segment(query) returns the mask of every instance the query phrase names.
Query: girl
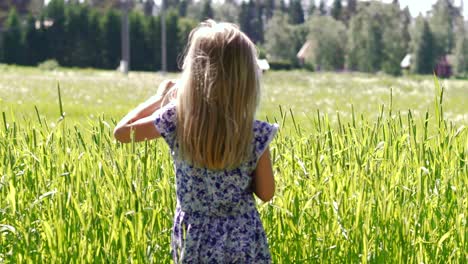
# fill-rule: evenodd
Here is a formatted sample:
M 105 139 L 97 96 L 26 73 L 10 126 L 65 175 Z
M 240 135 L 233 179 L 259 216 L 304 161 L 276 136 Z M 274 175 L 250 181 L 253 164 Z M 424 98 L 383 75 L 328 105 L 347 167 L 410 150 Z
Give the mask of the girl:
M 177 203 L 172 234 L 172 255 L 175 263 L 270 263 L 271 259 L 264 230 L 255 206 L 254 193 L 263 201 L 269 201 L 273 196 L 275 190 L 272 168 L 268 146 L 279 127 L 265 122 L 254 120 L 259 94 L 259 70 L 256 63 L 256 52 L 254 44 L 235 25 L 208 20 L 202 23 L 190 33 L 188 49 L 183 65 L 182 77 L 178 82 L 168 81 L 162 83 L 157 94 L 131 112 L 119 122 L 114 132 L 115 138 L 121 142 L 139 141 L 162 137 L 170 147 L 175 166 Z

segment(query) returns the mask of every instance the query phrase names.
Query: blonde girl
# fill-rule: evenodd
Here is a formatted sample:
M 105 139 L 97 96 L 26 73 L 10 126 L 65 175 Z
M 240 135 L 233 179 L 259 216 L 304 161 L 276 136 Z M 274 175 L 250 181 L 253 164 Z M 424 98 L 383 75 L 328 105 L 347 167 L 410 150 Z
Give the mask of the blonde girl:
M 256 50 L 254 44 L 235 25 L 227 23 L 219 23 L 209 20 L 202 23 L 191 32 L 180 81 L 164 81 L 160 86 L 157 94 L 125 116 L 115 128 L 114 135 L 119 142 L 141 141 L 162 137 L 170 147 L 175 167 L 177 204 L 175 212 L 171 245 L 174 263 L 270 263 L 271 259 L 266 237 L 255 203 L 253 193 L 263 201 L 269 201 L 273 197 L 275 188 L 272 167 L 268 146 L 276 133 L 279 126 L 254 119 L 259 96 L 259 71 L 256 61 Z

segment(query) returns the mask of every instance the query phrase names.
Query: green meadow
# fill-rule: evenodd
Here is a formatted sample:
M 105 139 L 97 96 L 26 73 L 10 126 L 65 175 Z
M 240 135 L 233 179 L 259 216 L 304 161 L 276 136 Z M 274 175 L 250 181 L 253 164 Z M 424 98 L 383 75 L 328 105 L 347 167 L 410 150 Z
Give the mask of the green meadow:
M 396 78 L 387 76 L 350 73 L 313 73 L 305 71 L 265 72 L 262 81 L 262 95 L 257 114 L 258 118 L 279 123 L 280 131 L 271 146 L 277 189 L 274 199 L 268 203 L 257 203 L 267 235 L 274 263 L 466 263 L 468 256 L 467 214 L 468 210 L 468 130 L 468 80 L 438 80 L 430 76 L 407 76 Z M 173 164 L 163 140 L 123 145 L 113 139 L 112 132 L 116 121 L 140 102 L 155 93 L 158 85 L 165 78 L 177 78 L 178 74 L 134 73 L 126 76 L 110 71 L 67 69 L 52 71 L 0 65 L 0 263 L 171 263 L 170 238 L 175 199 Z

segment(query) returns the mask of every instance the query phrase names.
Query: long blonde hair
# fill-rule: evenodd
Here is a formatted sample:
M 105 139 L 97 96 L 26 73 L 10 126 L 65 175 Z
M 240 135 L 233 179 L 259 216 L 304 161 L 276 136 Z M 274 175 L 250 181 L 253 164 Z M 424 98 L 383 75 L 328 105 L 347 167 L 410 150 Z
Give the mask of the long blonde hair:
M 217 169 L 232 168 L 245 161 L 251 151 L 251 143 L 253 135 L 253 122 L 259 96 L 259 74 L 256 59 L 256 51 L 255 46 L 246 35 L 239 30 L 234 24 L 226 23 L 217 23 L 212 20 L 207 20 L 191 31 L 185 58 L 183 64 L 182 76 L 178 87 L 176 103 L 177 107 L 177 120 L 176 137 L 179 144 L 179 152 L 185 160 L 196 166 Z

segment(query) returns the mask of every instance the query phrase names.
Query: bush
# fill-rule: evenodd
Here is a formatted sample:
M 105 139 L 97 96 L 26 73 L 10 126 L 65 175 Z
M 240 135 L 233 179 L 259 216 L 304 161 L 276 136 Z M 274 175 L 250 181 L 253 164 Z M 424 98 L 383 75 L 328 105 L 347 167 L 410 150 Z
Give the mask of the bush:
M 271 61 L 270 63 L 269 61 L 270 69 L 273 70 L 290 70 L 294 68 L 292 63 L 288 61 Z
M 60 66 L 58 62 L 54 59 L 50 59 L 43 62 L 38 65 L 39 69 L 46 71 L 52 71 L 58 69 Z

